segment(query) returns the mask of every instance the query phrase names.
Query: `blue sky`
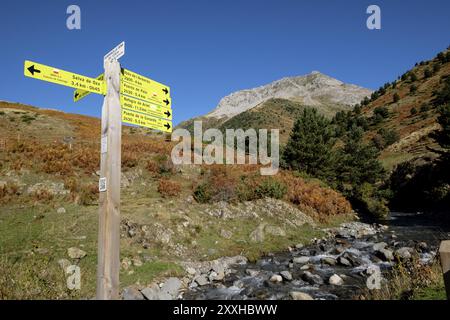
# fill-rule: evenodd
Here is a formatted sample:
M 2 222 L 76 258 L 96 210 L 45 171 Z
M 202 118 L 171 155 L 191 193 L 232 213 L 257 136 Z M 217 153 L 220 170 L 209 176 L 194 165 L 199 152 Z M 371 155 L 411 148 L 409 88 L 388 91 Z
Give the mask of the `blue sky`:
M 103 97 L 94 94 L 77 103 L 72 102 L 72 89 L 23 76 L 23 62 L 27 59 L 92 77 L 102 72 L 103 55 L 122 41 L 126 41 L 126 55 L 120 60 L 124 67 L 170 86 L 173 103 L 174 124 L 213 109 L 222 97 L 235 91 L 262 85 L 287 76 L 301 75 L 317 70 L 343 81 L 374 89 L 395 78 L 419 61 L 431 58 L 450 45 L 450 2 L 446 0 L 411 1 L 393 0 L 386 1 L 342 0 L 284 0 L 170 1 L 107 0 L 84 1 L 78 0 L 28 1 L 17 0 L 1 2 L 0 37 L 0 62 L 2 73 L 0 80 L 0 99 L 62 110 L 67 112 L 99 116 Z M 372 4 L 380 5 L 382 15 L 382 29 L 373 31 L 366 29 L 366 8 Z M 72 3 L 81 7 L 82 30 L 71 30 L 66 29 L 66 9 Z

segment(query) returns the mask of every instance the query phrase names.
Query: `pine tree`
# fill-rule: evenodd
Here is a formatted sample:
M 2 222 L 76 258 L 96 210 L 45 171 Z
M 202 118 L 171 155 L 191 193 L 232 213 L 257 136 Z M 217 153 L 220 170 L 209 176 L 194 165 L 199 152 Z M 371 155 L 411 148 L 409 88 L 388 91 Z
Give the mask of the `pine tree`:
M 357 127 L 353 127 L 348 134 L 344 146 L 339 152 L 339 163 L 336 169 L 337 173 L 336 179 L 342 183 L 351 186 L 352 191 L 356 189 L 364 183 L 373 184 L 383 177 L 384 173 L 384 170 L 381 164 L 378 160 L 378 150 L 373 145 L 365 144 L 362 142 L 363 133 L 362 129 Z
M 442 128 L 441 135 L 441 146 L 449 148 L 450 146 L 450 103 L 448 104 L 440 107 L 439 110 L 439 114 L 438 121 Z
M 393 97 L 393 99 L 394 103 L 398 102 L 400 99 L 400 97 L 398 93 L 395 93 Z
M 317 113 L 317 109 L 306 108 L 296 122 L 282 156 L 285 166 L 291 169 L 305 172 L 313 176 L 321 178 L 329 178 L 332 174 L 334 155 L 333 149 L 334 141 L 333 135 L 330 123 L 325 117 Z

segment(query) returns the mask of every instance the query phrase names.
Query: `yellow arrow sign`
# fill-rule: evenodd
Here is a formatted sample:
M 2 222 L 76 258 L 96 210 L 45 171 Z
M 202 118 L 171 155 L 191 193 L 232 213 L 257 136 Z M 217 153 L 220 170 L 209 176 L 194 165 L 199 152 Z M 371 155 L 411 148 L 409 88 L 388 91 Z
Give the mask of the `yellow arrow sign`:
M 163 100 L 165 98 L 170 96 L 170 87 L 151 79 L 126 69 L 122 69 L 122 75 L 121 79 L 132 84 L 136 86 L 142 87 L 152 92 Z
M 150 89 L 152 88 L 138 86 L 132 83 L 125 81 L 121 81 L 120 93 L 140 99 L 156 103 L 165 107 L 171 108 L 171 97 L 164 97 L 157 93 L 157 91 Z
M 120 93 L 155 102 L 162 106 L 171 107 L 170 91 L 170 87 L 126 69 L 122 68 L 121 83 L 121 87 L 125 87 Z M 74 101 L 76 102 L 87 96 L 89 92 L 82 90 L 76 90 L 74 93 Z M 105 76 L 102 74 L 95 79 L 103 81 Z M 126 81 L 126 85 L 122 83 Z
M 162 131 L 167 132 L 172 132 L 172 122 L 170 121 L 157 118 L 147 115 L 127 110 L 128 109 L 122 109 L 122 121 L 128 123 L 132 124 Z
M 172 121 L 172 113 L 171 109 L 160 106 L 156 104 L 140 100 L 128 96 L 120 95 L 120 101 L 122 108 L 127 109 L 131 111 L 143 113 L 155 117 L 164 118 Z
M 81 75 L 73 73 L 52 67 L 30 61 L 25 61 L 24 66 L 24 75 L 33 78 L 54 83 L 71 87 L 95 93 L 102 94 L 106 94 L 106 87 L 103 81 L 98 80 Z
M 78 89 L 74 91 L 74 102 L 76 102 L 82 99 L 88 95 L 90 94 L 90 92 L 85 90 L 79 89 Z M 95 79 L 100 81 L 103 82 L 104 82 L 104 75 L 102 72 L 102 74 L 96 77 Z M 105 85 L 106 87 L 106 84 Z

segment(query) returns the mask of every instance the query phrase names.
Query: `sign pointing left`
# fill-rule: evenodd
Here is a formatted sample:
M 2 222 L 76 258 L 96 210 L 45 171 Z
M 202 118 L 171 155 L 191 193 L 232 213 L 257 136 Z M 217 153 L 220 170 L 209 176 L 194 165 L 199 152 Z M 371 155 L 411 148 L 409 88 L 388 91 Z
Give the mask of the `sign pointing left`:
M 50 82 L 66 86 L 87 91 L 94 93 L 105 95 L 106 93 L 106 86 L 104 81 L 102 81 L 81 75 L 66 71 L 27 60 L 24 64 L 24 75 L 28 77 Z

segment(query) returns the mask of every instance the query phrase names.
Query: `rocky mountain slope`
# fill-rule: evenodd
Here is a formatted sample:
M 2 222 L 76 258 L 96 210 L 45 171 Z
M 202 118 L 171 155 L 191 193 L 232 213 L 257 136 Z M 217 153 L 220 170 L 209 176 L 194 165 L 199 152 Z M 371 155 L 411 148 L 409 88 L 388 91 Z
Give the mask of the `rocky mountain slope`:
M 389 168 L 401 162 L 415 158 L 434 158 L 438 155 L 435 151 L 440 149 L 435 138 L 441 126 L 437 123 L 438 111 L 438 106 L 435 102 L 437 92 L 441 91 L 445 81 L 450 75 L 450 50 L 446 49 L 431 60 L 418 62 L 412 69 L 399 76 L 396 80 L 387 83 L 378 90 L 374 92 L 371 98 L 361 102 L 361 112 L 369 121 L 368 139 L 377 139 L 380 135 L 380 130 L 395 132 L 398 137 L 393 143 L 383 147 L 381 158 Z M 377 113 L 383 116 L 376 116 Z
M 330 117 L 337 111 L 342 110 L 347 110 L 352 106 L 360 101 L 365 97 L 371 94 L 371 90 L 366 89 L 352 84 L 347 84 L 316 71 L 304 76 L 292 77 L 284 78 L 266 85 L 251 89 L 239 91 L 231 94 L 223 98 L 214 110 L 202 117 L 191 119 L 180 124 L 179 127 L 187 128 L 191 128 L 194 120 L 201 119 L 207 127 L 223 125 L 225 121 L 229 120 L 236 116 L 248 111 L 253 110 L 257 112 L 256 108 L 261 106 L 269 100 L 274 99 L 279 103 L 281 109 L 286 100 L 292 101 L 297 107 L 308 106 L 318 107 L 319 111 Z M 280 127 L 285 127 L 284 123 L 279 123 Z

